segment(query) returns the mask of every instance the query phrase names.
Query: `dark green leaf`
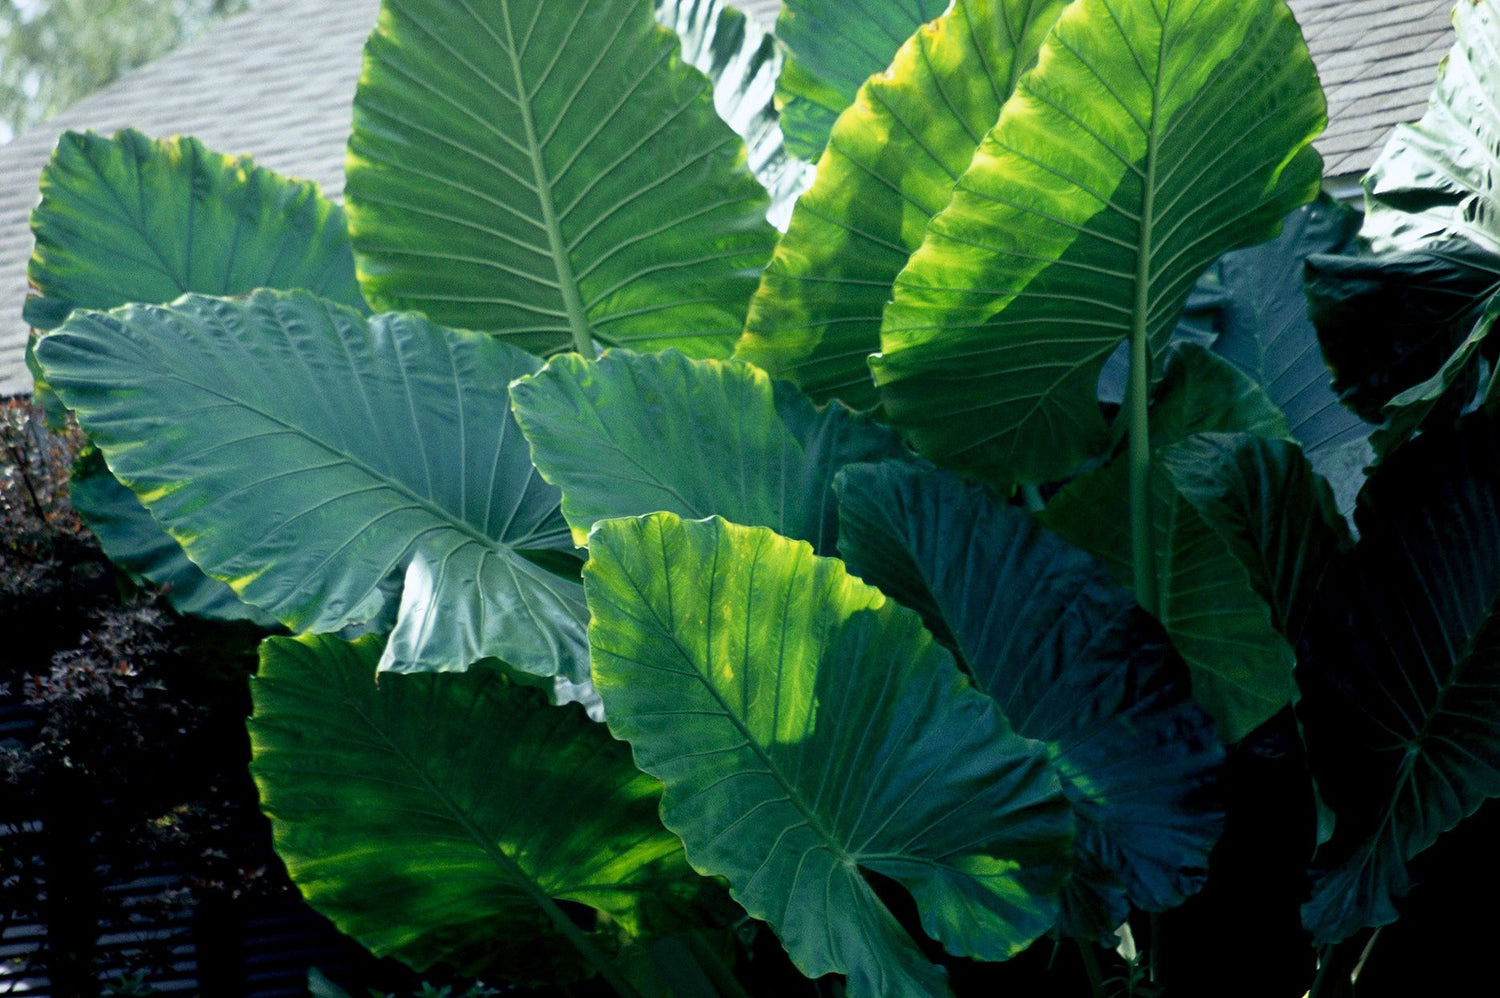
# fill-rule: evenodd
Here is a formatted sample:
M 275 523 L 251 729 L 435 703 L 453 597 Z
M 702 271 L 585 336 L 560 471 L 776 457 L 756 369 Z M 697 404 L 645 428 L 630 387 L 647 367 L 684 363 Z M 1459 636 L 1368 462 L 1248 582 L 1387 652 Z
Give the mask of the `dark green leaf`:
M 772 382 L 762 370 L 740 361 L 692 361 L 671 350 L 654 356 L 613 350 L 594 362 L 569 353 L 551 359 L 542 371 L 512 386 L 513 406 L 541 474 L 563 492 L 562 508 L 579 546 L 597 520 L 666 510 L 693 519 L 717 514 L 739 524 L 770 527 L 785 535 L 810 542 L 820 554 L 834 554 L 837 531 L 836 501 L 830 488 L 835 474 L 845 464 L 905 455 L 905 449 L 893 432 L 834 404 L 820 410 L 788 384 Z
M 635 770 L 628 751 L 576 706 L 550 707 L 540 692 L 513 685 L 485 667 L 463 675 L 385 676 L 374 682 L 382 641 L 371 636 L 350 644 L 326 635 L 299 639 L 271 638 L 262 645 L 260 673 L 253 682 L 252 767 L 282 860 L 310 903 L 379 956 L 395 956 L 420 970 L 440 960 L 468 973 L 532 980 L 573 977 L 583 961 L 569 937 L 607 947 L 607 932 L 593 936 L 573 927 L 557 900 L 592 907 L 633 935 L 689 903 L 699 881 L 684 863 L 680 842 L 655 817 L 661 785 Z
M 585 679 L 587 657 L 581 584 L 534 563 L 534 554 L 572 550 L 555 491 L 537 476 L 502 390 L 494 387 L 537 369 L 539 360 L 486 336 L 445 330 L 417 316 L 385 315 L 371 319 L 305 294 L 262 291 L 243 301 L 185 297 L 171 307 L 129 306 L 113 313 L 82 313 L 40 340 L 36 353 L 55 389 L 102 451 L 115 474 L 132 489 L 197 564 L 294 630 L 324 632 L 377 618 L 391 600 L 381 586 L 394 571 L 404 578 L 396 624 L 383 664 L 386 668 L 455 670 L 492 655 L 535 675 Z
M 594 342 L 725 356 L 741 328 L 758 272 L 769 256 L 775 232 L 765 220 L 767 197 L 746 168 L 744 144 L 716 114 L 710 81 L 682 62 L 676 37 L 653 21 L 651 0 L 582 0 L 571 4 L 526 0 L 495 4 L 441 0 L 384 0 L 378 26 L 367 42 L 350 143 L 346 194 L 362 289 L 380 307 L 420 310 L 448 325 L 494 332 L 533 352 L 546 353 Z
M 1225 251 L 1274 236 L 1285 213 L 1317 193 L 1320 159 L 1308 144 L 1325 122 L 1323 97 L 1297 25 L 1282 0 L 1194 0 L 1158 7 L 1115 0 L 1074 0 L 1054 25 L 1035 68 L 1023 76 L 1002 114 L 896 284 L 872 367 L 889 416 L 923 454 L 995 484 L 1050 481 L 1063 477 L 1107 447 L 1107 434 L 1096 400 L 1100 368 L 1121 341 L 1137 334 L 1161 351 L 1200 272 Z
M 1163 662 L 1166 637 L 1102 565 L 1042 527 L 1016 507 L 997 505 L 990 493 L 946 473 L 889 464 L 852 466 L 840 476 L 840 550 L 854 573 L 920 611 L 929 628 L 955 648 L 979 687 L 994 696 L 1019 734 L 1046 742 L 1078 822 L 1074 870 L 1064 897 L 1060 927 L 1068 934 L 1106 940 L 1125 919 L 1131 904 L 1150 911 L 1174 907 L 1202 886 L 1223 818 L 1215 790 L 1223 754 L 1211 721 Z
M 1291 701 L 1294 639 L 1305 622 L 1310 594 L 1330 556 L 1345 542 L 1344 529 L 1326 485 L 1317 478 L 1294 443 L 1242 433 L 1204 433 L 1156 451 L 1152 472 L 1152 496 L 1161 621 L 1192 672 L 1194 695 L 1214 717 L 1226 742 L 1237 741 Z M 1074 479 L 1048 506 L 1043 520 L 1075 543 L 1101 557 L 1122 585 L 1133 585 L 1129 520 L 1125 513 L 1123 461 Z
M 1218 334 L 1212 348 L 1248 375 L 1287 417 L 1290 433 L 1316 466 L 1316 456 L 1326 448 L 1349 442 L 1367 431 L 1360 420 L 1339 405 L 1319 349 L 1316 330 L 1308 315 L 1305 262 L 1313 254 L 1342 253 L 1352 248 L 1361 215 L 1325 195 L 1289 213 L 1277 238 L 1258 246 L 1230 252 L 1217 261 L 1203 279 L 1222 294 L 1213 323 Z
M 1452 240 L 1423 249 L 1375 256 L 1320 256 L 1309 261 L 1309 292 L 1321 342 L 1342 401 L 1363 418 L 1379 426 L 1371 441 L 1378 455 L 1388 453 L 1411 436 L 1428 418 L 1451 423 L 1474 395 L 1480 380 L 1480 349 L 1500 311 L 1500 256 L 1470 243 Z
M 1299 447 L 1289 442 L 1231 433 L 1201 433 L 1163 451 L 1159 458 L 1162 474 L 1172 487 L 1216 533 L 1247 572 L 1252 586 L 1272 612 L 1275 629 L 1295 645 L 1299 641 L 1324 571 L 1351 541 L 1327 483 L 1314 473 Z
M 816 399 L 838 398 L 857 408 L 872 408 L 878 400 L 866 358 L 878 349 L 881 318 L 895 278 L 921 240 L 928 220 L 948 204 L 954 183 L 969 164 L 980 138 L 994 125 L 1019 76 L 1029 67 L 1064 0 L 957 0 L 945 16 L 922 28 L 900 48 L 889 71 L 869 79 L 835 126 L 811 189 L 801 198 L 757 290 L 737 354 L 782 377 L 792 378 Z
M 943 972 L 928 963 L 862 875 L 864 870 L 890 878 L 912 892 L 925 931 L 954 953 L 998 960 L 1015 954 L 1053 923 L 1071 841 L 1071 818 L 1042 746 L 1013 734 L 992 700 L 973 689 L 912 613 L 846 574 L 841 564 L 767 530 L 658 513 L 645 518 L 601 521 L 593 530 L 585 579 L 591 611 L 594 676 L 615 735 L 631 742 L 638 765 L 664 781 L 662 820 L 682 837 L 695 868 L 728 879 L 732 895 L 754 916 L 770 922 L 800 970 L 811 976 L 848 973 L 851 997 L 944 994 Z
M 1355 512 L 1361 543 L 1334 567 L 1307 622 L 1299 678 L 1304 697 L 1299 705 L 1319 786 L 1337 815 L 1334 836 L 1316 856 L 1317 878 L 1302 917 L 1319 944 L 1344 939 L 1364 926 L 1390 923 L 1398 916 L 1397 900 L 1409 889 L 1408 861 L 1500 790 L 1500 505 L 1500 430 L 1491 418 L 1475 414 L 1455 429 L 1433 429 L 1391 456 L 1371 478 Z

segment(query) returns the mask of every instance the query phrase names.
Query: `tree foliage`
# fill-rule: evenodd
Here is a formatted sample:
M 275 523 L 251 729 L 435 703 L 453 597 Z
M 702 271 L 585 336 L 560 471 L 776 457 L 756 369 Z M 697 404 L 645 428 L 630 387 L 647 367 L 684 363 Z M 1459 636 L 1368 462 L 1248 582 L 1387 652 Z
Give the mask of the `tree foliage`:
M 118 78 L 122 73 L 150 61 L 192 37 L 213 21 L 250 8 L 256 0 L 8 0 L 0 6 L 0 134 L 0 139 L 19 133 Z

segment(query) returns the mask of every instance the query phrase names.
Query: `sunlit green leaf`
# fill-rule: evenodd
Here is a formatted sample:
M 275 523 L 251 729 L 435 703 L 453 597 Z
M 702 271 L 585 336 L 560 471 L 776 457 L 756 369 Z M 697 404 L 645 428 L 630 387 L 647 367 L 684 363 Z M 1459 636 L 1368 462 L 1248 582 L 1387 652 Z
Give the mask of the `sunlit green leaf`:
M 898 3 L 865 4 L 857 0 L 785 0 L 774 31 L 777 38 L 790 52 L 776 87 L 787 148 L 794 155 L 809 161 L 818 159 L 838 115 L 852 103 L 860 86 L 871 76 L 886 69 L 900 46 L 925 22 L 942 15 L 951 0 L 902 0 Z
M 811 976 L 844 972 L 851 997 L 944 994 L 943 973 L 928 962 L 875 893 L 862 870 L 891 878 L 913 894 L 924 930 L 952 952 L 994 960 L 1012 956 L 1053 923 L 1067 864 L 1072 822 L 1043 746 L 1013 734 L 992 700 L 973 689 L 912 613 L 846 574 L 841 564 L 767 530 L 661 514 L 600 522 L 592 532 L 585 581 L 591 611 L 594 677 L 615 735 L 631 743 L 638 765 L 664 781 L 662 820 L 682 837 L 695 869 L 727 878 L 732 894 L 752 915 L 770 922 L 800 970 Z
M 42 200 L 31 216 L 36 242 L 27 273 L 37 295 L 27 303 L 27 321 L 41 329 L 55 329 L 75 309 L 108 309 L 132 302 L 164 304 L 187 292 L 221 295 L 245 294 L 257 288 L 307 289 L 324 298 L 360 309 L 366 308 L 357 287 L 343 209 L 323 198 L 314 184 L 287 178 L 255 165 L 248 157 L 232 157 L 209 151 L 194 138 L 151 139 L 137 131 L 126 130 L 109 139 L 92 133 L 65 132 L 41 178 Z
M 741 328 L 757 274 L 769 255 L 775 232 L 765 220 L 767 197 L 746 168 L 744 144 L 716 114 L 710 81 L 682 61 L 676 36 L 654 23 L 652 0 L 581 0 L 570 5 L 521 0 L 496 5 L 440 0 L 384 0 L 376 30 L 367 42 L 350 143 L 346 194 L 362 289 L 378 307 L 420 310 L 449 326 L 491 331 L 533 352 L 547 353 L 588 342 L 726 355 Z
M 191 138 L 150 139 L 135 130 L 123 130 L 111 139 L 90 133 L 64 132 L 41 178 L 41 200 L 31 216 L 36 245 L 27 272 L 35 294 L 26 303 L 26 320 L 37 329 L 56 329 L 74 309 L 109 309 L 132 302 L 165 303 L 186 292 L 233 295 L 263 287 L 309 289 L 326 298 L 363 310 L 343 210 L 321 196 L 316 185 L 279 176 L 247 159 L 213 153 Z M 109 479 L 108 469 L 97 460 L 80 469 L 73 488 L 73 502 L 109 556 L 131 574 L 164 588 L 179 612 L 232 619 L 257 618 L 257 611 L 241 604 L 223 584 L 204 575 L 125 488 Z M 56 403 L 28 347 L 28 362 L 36 378 L 38 396 L 51 406 Z
M 835 126 L 812 187 L 801 198 L 755 294 L 737 355 L 797 382 L 815 399 L 838 398 L 857 408 L 872 408 L 878 400 L 866 357 L 879 349 L 880 320 L 895 277 L 921 242 L 929 219 L 948 204 L 954 183 L 968 166 L 981 137 L 994 125 L 1019 76 L 1029 67 L 1065 0 L 957 0 L 945 16 L 921 28 L 896 54 L 890 70 L 868 80 Z
M 700 882 L 683 861 L 681 844 L 655 817 L 661 786 L 634 768 L 628 751 L 575 705 L 551 707 L 539 691 L 514 686 L 488 667 L 462 675 L 385 676 L 374 682 L 382 641 L 371 636 L 350 644 L 328 636 L 267 639 L 252 688 L 255 710 L 250 726 L 255 775 L 280 855 L 307 901 L 379 956 L 393 955 L 420 970 L 441 961 L 471 973 L 552 982 L 590 973 L 572 939 L 608 949 L 609 935 L 582 932 L 556 904 L 560 900 L 594 908 L 633 935 L 688 905 Z
M 812 543 L 820 554 L 833 555 L 837 533 L 836 501 L 830 488 L 835 474 L 845 463 L 903 456 L 906 450 L 893 432 L 837 405 L 819 409 L 789 385 L 773 383 L 761 369 L 739 361 L 692 361 L 672 351 L 648 356 L 613 350 L 594 362 L 569 353 L 554 358 L 538 373 L 512 385 L 513 408 L 543 477 L 563 491 L 562 508 L 579 546 L 597 520 L 666 510 L 691 519 L 718 515 L 738 524 L 769 527 L 784 535 Z
M 1161 7 L 1118 0 L 1074 0 L 1054 25 L 1035 68 L 1024 75 L 944 211 L 932 220 L 922 245 L 898 279 L 881 334 L 882 353 L 871 363 L 889 415 L 923 454 L 994 483 L 1049 481 L 1063 477 L 1106 447 L 1107 434 L 1095 397 L 1100 368 L 1119 343 L 1133 335 L 1163 350 L 1184 300 L 1203 269 L 1225 251 L 1274 236 L 1285 213 L 1317 193 L 1321 160 L 1308 144 L 1324 123 L 1324 101 L 1300 31 L 1282 0 L 1190 0 Z

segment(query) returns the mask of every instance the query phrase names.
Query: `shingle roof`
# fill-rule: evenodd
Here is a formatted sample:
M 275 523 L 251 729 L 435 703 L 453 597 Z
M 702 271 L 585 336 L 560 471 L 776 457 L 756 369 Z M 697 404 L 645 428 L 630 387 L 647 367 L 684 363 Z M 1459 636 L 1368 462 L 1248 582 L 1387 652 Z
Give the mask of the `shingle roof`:
M 1301 25 L 1323 85 L 1329 108 L 1329 127 L 1314 144 L 1325 158 L 1324 171 L 1329 178 L 1361 176 L 1373 163 L 1394 124 L 1420 118 L 1436 78 L 1436 65 L 1453 43 L 1451 15 L 1454 0 L 1288 0 Z
M 249 154 L 272 170 L 316 181 L 331 198 L 342 192 L 344 149 L 363 39 L 374 23 L 379 0 L 265 0 L 255 8 L 120 80 L 0 149 L 0 396 L 30 389 L 30 377 L 21 360 L 27 331 L 19 316 L 26 291 L 25 271 L 31 248 L 29 213 L 37 198 L 37 178 L 59 134 L 65 129 L 88 129 L 107 134 L 130 125 L 154 136 L 193 134 L 216 152 Z M 1331 125 L 1318 143 L 1328 176 L 1359 175 L 1372 163 L 1392 124 L 1420 117 L 1435 76 L 1437 62 L 1451 43 L 1450 0 L 1288 0 L 1301 23 L 1328 96 Z M 738 6 L 765 15 L 779 6 L 779 0 L 746 0 Z
M 131 125 L 152 136 L 194 135 L 216 152 L 252 155 L 262 166 L 319 183 L 328 196 L 337 197 L 342 190 L 344 150 L 364 39 L 375 23 L 379 0 L 264 0 L 256 9 L 238 16 L 130 74 L 0 148 L 0 396 L 30 389 L 31 380 L 23 360 L 27 331 L 19 315 L 26 292 L 26 265 L 32 246 L 28 215 L 38 198 L 37 179 L 61 131 L 90 129 L 107 135 Z

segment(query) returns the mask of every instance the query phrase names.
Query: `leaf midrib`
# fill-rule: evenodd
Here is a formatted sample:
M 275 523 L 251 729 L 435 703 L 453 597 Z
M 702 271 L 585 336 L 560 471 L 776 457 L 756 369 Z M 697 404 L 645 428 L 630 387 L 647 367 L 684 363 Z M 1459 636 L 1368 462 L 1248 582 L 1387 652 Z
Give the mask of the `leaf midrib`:
M 532 96 L 528 90 L 521 62 L 522 52 L 517 48 L 510 0 L 501 0 L 502 18 L 507 37 L 507 45 L 503 47 L 510 64 L 516 89 L 516 105 L 522 119 L 527 151 L 533 171 L 538 202 L 543 216 L 542 227 L 546 233 L 564 307 L 576 350 L 585 357 L 593 354 L 593 338 L 591 326 L 581 296 L 554 199 L 554 182 L 546 165 L 532 107 Z M 463 6 L 477 22 L 483 23 L 466 1 Z
M 698 666 L 698 657 L 678 639 L 674 620 L 661 621 L 659 612 L 653 607 L 658 626 L 690 667 L 693 678 L 707 691 L 719 708 L 719 712 L 738 732 L 769 775 L 773 778 L 810 828 L 814 830 L 844 867 L 857 865 L 843 842 L 829 831 L 818 813 L 810 809 L 802 799 L 800 788 L 793 784 L 773 761 L 748 727 L 730 706 L 718 688 Z M 713 605 L 718 577 L 719 560 L 724 548 L 722 533 L 715 533 L 713 560 L 708 572 L 708 589 L 705 601 L 708 606 Z M 672 580 L 669 572 L 662 575 L 665 586 L 670 618 L 674 616 L 670 609 L 672 605 Z M 713 643 L 713 619 L 711 614 L 706 621 L 705 648 L 711 648 Z M 632 580 L 644 606 L 653 606 L 647 594 Z M 659 543 L 663 545 L 662 556 L 666 560 L 665 536 L 658 532 Z M 753 565 L 745 570 L 747 575 L 753 575 Z

